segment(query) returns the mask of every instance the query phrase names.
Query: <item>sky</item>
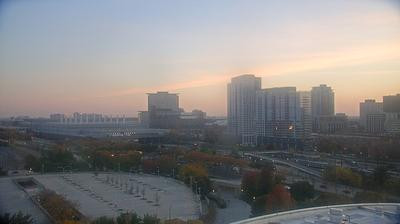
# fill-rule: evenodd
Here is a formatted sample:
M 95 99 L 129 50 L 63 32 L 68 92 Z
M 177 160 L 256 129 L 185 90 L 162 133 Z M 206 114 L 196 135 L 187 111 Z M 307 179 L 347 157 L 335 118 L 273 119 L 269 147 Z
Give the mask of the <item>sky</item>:
M 310 90 L 313 85 L 326 84 L 335 90 L 335 111 L 358 116 L 359 102 L 370 98 L 382 101 L 382 96 L 400 93 L 400 0 L 338 0 L 332 1 L 310 0 L 201 0 L 56 0 L 0 0 L 0 117 L 17 115 L 46 116 L 52 113 L 93 112 L 115 115 L 137 116 L 137 111 L 147 110 L 147 92 L 164 91 L 179 93 L 181 107 L 188 111 L 199 109 L 206 111 L 209 115 L 226 115 L 226 85 L 232 77 L 243 74 L 253 74 L 262 77 L 262 87 L 296 86 L 298 90 Z

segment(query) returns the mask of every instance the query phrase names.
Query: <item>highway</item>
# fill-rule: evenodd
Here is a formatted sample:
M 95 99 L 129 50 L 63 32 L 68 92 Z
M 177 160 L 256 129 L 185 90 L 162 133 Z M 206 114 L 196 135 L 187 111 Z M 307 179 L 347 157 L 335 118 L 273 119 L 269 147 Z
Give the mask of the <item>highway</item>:
M 258 153 L 244 153 L 245 156 L 249 156 L 255 158 L 257 158 L 261 160 L 265 160 L 270 161 L 275 164 L 278 164 L 288 166 L 297 170 L 303 172 L 307 174 L 318 178 L 322 178 L 322 177 L 321 173 L 315 170 L 309 168 L 305 166 L 300 165 L 292 162 L 281 160 L 275 158 L 271 158 L 266 156 L 261 155 Z

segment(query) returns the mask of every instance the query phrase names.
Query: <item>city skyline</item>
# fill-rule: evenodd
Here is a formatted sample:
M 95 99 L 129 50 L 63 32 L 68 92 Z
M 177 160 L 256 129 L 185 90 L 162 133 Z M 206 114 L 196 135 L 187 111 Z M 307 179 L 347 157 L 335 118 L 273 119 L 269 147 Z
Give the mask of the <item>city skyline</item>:
M 104 1 L 89 2 L 73 1 L 63 2 L 41 1 L 3 1 L 0 6 L 0 100 L 0 117 L 19 115 L 46 116 L 55 112 L 72 113 L 76 111 L 137 116 L 137 111 L 146 110 L 147 92 L 167 91 L 180 93 L 180 106 L 186 110 L 201 109 L 212 115 L 226 115 L 226 85 L 231 78 L 243 74 L 253 74 L 263 79 L 262 88 L 293 86 L 300 90 L 310 90 L 314 86 L 325 84 L 331 87 L 335 93 L 335 112 L 343 112 L 352 116 L 359 114 L 359 103 L 367 99 L 382 101 L 382 96 L 400 93 L 400 5 L 394 1 L 383 1 L 339 1 L 331 2 L 309 1 L 305 3 L 271 2 L 255 1 L 251 4 L 225 1 L 217 2 L 158 2 L 154 3 L 130 1 L 122 1 L 115 5 Z

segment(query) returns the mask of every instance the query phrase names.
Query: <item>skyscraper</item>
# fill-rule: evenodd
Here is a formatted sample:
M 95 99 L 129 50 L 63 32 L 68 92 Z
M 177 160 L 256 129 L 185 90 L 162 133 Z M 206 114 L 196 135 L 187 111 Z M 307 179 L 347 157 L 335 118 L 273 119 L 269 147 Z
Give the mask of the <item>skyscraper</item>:
M 371 114 L 383 114 L 383 103 L 381 102 L 376 102 L 376 101 L 372 99 L 368 99 L 363 102 L 360 103 L 360 125 L 365 128 L 366 128 L 367 124 L 367 116 Z
M 326 86 L 328 85 L 321 84 L 320 86 L 314 87 L 312 88 L 311 93 L 311 102 L 312 112 L 313 126 L 313 130 L 316 131 L 318 130 L 318 120 L 320 116 L 333 116 L 335 112 L 334 107 L 334 93 L 331 87 Z
M 261 89 L 261 77 L 256 77 L 253 75 L 247 74 L 232 78 L 227 87 L 227 94 L 228 98 L 227 102 L 228 128 L 229 133 L 240 138 L 243 145 L 244 144 L 255 144 L 256 140 L 255 125 L 256 95 L 256 92 Z
M 292 146 L 296 147 L 300 145 L 303 138 L 304 138 L 303 113 L 302 105 L 305 107 L 307 103 L 303 95 L 304 102 L 300 103 L 300 94 L 297 92 L 295 87 L 281 87 L 279 88 L 270 88 L 261 90 L 257 92 L 256 117 L 257 134 L 258 138 L 257 137 L 258 144 L 277 144 L 286 147 Z M 307 108 L 303 109 L 307 112 Z
M 312 125 L 312 115 L 311 96 L 311 92 L 309 91 L 298 91 L 299 102 L 302 115 L 302 126 L 303 130 L 302 132 L 304 141 L 308 143 L 311 139 Z

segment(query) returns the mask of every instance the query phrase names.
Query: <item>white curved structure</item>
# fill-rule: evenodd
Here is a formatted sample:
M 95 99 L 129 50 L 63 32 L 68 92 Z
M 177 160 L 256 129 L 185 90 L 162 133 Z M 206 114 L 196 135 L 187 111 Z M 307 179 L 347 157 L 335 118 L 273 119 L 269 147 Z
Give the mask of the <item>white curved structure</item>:
M 248 219 L 232 223 L 233 224 L 351 224 L 395 224 L 400 223 L 400 203 L 364 203 L 362 204 L 354 204 L 338 205 L 318 207 L 294 210 L 266 215 Z

